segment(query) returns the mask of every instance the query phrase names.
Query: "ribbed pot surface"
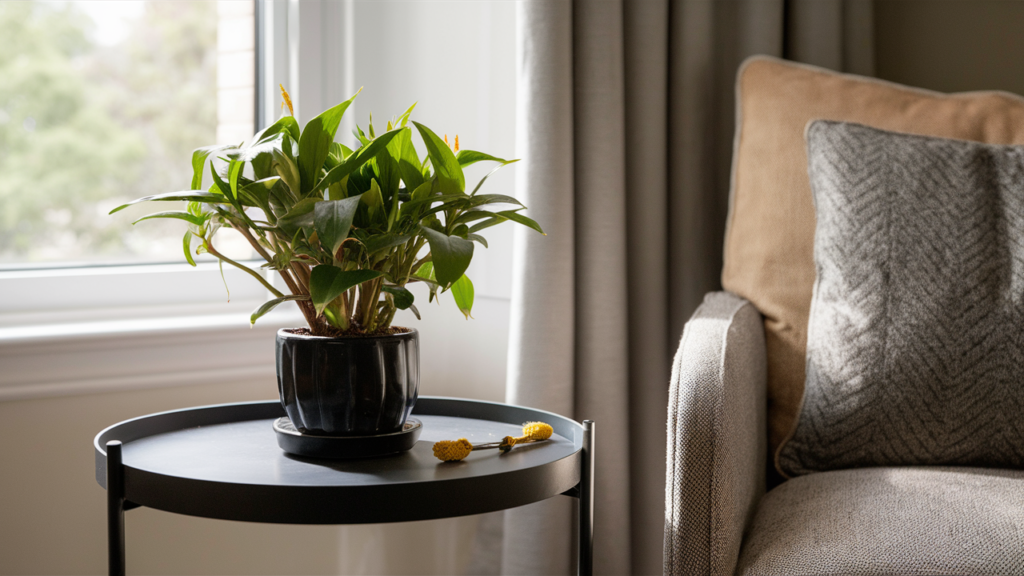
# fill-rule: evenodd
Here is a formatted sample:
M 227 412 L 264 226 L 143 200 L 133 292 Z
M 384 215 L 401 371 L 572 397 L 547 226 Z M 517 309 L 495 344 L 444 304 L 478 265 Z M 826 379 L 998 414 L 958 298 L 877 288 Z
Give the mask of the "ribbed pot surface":
M 280 329 L 276 339 L 278 384 L 282 404 L 290 420 L 301 432 L 322 435 L 367 435 L 388 433 L 400 430 L 412 410 L 418 395 L 419 373 L 419 353 L 418 332 L 414 329 L 404 333 L 380 336 L 331 338 L 293 334 L 290 329 Z

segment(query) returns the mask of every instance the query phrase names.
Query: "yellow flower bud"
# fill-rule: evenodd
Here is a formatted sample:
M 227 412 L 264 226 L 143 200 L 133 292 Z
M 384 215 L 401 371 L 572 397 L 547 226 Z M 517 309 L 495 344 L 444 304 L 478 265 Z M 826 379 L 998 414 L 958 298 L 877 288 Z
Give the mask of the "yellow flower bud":
M 454 147 L 453 152 L 458 152 L 460 147 L 459 142 L 459 138 L 457 134 L 455 137 L 454 143 Z
M 282 108 L 287 105 L 290 115 L 294 116 L 294 111 L 292 101 L 289 94 L 285 89 L 282 84 L 279 84 L 283 99 Z
M 436 458 L 443 461 L 459 461 L 467 457 L 473 449 L 472 445 L 465 437 L 455 441 L 450 441 L 444 440 L 436 442 L 433 446 L 433 453 Z

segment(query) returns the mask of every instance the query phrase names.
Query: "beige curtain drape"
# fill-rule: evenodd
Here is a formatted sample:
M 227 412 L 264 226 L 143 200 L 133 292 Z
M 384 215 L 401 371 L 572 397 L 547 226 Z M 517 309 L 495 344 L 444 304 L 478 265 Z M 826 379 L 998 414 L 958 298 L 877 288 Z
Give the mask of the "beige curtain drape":
M 664 477 L 667 396 L 671 358 L 684 323 L 707 291 L 718 289 L 734 127 L 733 78 L 742 59 L 755 53 L 785 55 L 839 69 L 870 65 L 870 0 L 527 0 L 519 5 L 518 156 L 524 160 L 518 173 L 518 194 L 549 235 L 516 233 L 507 401 L 596 421 L 595 572 L 601 574 L 660 574 L 665 494 Z M 566 574 L 574 572 L 572 500 L 559 498 L 505 512 L 501 572 L 505 574 Z

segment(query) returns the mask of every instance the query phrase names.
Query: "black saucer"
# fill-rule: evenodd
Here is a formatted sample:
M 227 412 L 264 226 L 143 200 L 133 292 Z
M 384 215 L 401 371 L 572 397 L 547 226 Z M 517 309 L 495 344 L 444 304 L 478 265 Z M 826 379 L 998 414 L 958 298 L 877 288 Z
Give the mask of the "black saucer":
M 348 459 L 365 458 L 389 455 L 406 451 L 413 447 L 422 431 L 422 423 L 416 418 L 408 418 L 401 431 L 386 434 L 369 436 L 326 436 L 307 434 L 298 431 L 287 417 L 282 417 L 275 420 L 273 424 L 279 446 L 286 452 L 297 455 L 316 458 Z

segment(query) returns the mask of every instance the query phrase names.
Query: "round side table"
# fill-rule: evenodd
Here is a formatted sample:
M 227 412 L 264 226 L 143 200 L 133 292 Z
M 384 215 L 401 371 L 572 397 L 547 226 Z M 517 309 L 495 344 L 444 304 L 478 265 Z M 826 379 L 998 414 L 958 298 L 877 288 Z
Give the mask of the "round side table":
M 186 515 L 238 521 L 298 524 L 349 524 L 411 521 L 479 514 L 521 506 L 562 494 L 579 499 L 578 574 L 592 574 L 594 422 L 579 423 L 554 413 L 506 404 L 450 398 L 420 397 L 412 413 L 423 423 L 423 432 L 411 451 L 387 457 L 353 460 L 313 459 L 286 454 L 278 446 L 271 423 L 285 414 L 278 400 L 209 406 L 159 413 L 121 422 L 100 432 L 94 440 L 97 482 L 107 490 L 109 574 L 125 574 L 124 511 L 143 506 Z M 545 442 L 517 446 L 504 455 L 497 450 L 474 451 L 462 462 L 440 462 L 431 454 L 434 441 L 466 438 L 473 444 L 499 441 L 505 436 L 519 436 L 526 421 L 543 421 L 553 426 L 554 436 Z

